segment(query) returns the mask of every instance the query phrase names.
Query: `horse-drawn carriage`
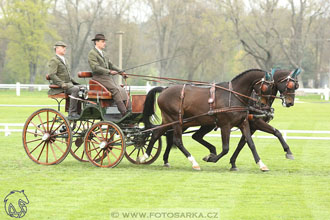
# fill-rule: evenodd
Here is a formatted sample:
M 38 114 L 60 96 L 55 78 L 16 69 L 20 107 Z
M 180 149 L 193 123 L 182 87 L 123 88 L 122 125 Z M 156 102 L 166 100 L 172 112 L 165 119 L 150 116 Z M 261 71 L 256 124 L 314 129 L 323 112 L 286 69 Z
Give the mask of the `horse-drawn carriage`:
M 182 140 L 182 132 L 190 126 L 202 126 L 192 137 L 209 149 L 210 153 L 204 160 L 208 162 L 216 162 L 228 152 L 231 127 L 238 127 L 244 136 L 231 159 L 232 168 L 236 169 L 235 160 L 246 142 L 250 146 L 255 161 L 263 172 L 269 170 L 259 157 L 251 137 L 255 130 L 261 130 L 275 135 L 280 141 L 288 159 L 293 159 L 292 153 L 278 130 L 267 124 L 270 119 L 268 112 L 279 90 L 283 106 L 290 107 L 294 104 L 295 91 L 298 87 L 297 75 L 301 73 L 299 69 L 291 71 L 280 71 L 269 73 L 265 71 L 253 69 L 242 73 L 229 82 L 214 84 L 185 80 L 176 80 L 190 83 L 186 85 L 177 85 L 164 89 L 155 88 L 146 95 L 130 95 L 133 110 L 122 118 L 116 107 L 109 91 L 98 82 L 90 79 L 88 91 L 81 91 L 80 100 L 82 106 L 79 119 L 70 121 L 60 112 L 60 105 L 62 100 L 67 99 L 66 105 L 68 108 L 68 96 L 63 93 L 49 97 L 57 100 L 59 110 L 49 109 L 41 109 L 33 113 L 27 120 L 23 129 L 23 145 L 28 156 L 36 163 L 48 165 L 57 164 L 64 160 L 69 152 L 79 161 L 89 161 L 97 167 L 116 167 L 124 156 L 131 162 L 137 164 L 151 164 L 159 157 L 162 145 L 160 137 L 167 132 L 172 133 L 172 137 L 167 140 L 167 146 L 164 156 L 164 165 L 168 164 L 168 155 L 173 143 L 180 149 L 192 164 L 194 169 L 200 170 L 199 165 L 188 151 L 184 148 Z M 218 155 L 214 146 L 203 140 L 203 136 L 212 130 L 219 127 L 221 131 L 222 141 L 222 152 Z M 154 113 L 154 104 L 156 92 L 161 92 L 158 101 L 159 107 L 162 114 L 162 125 L 154 127 L 149 119 Z M 81 78 L 88 78 L 92 76 L 91 72 L 81 72 L 77 75 Z M 258 100 L 251 97 L 253 89 L 258 95 Z M 266 106 L 266 110 L 259 109 L 262 103 Z M 256 115 L 255 119 L 249 117 L 249 112 Z M 249 101 L 257 103 L 252 106 Z M 145 126 L 140 125 L 142 120 Z
M 96 166 L 101 167 L 114 167 L 119 164 L 124 156 L 132 163 L 137 164 L 136 159 L 141 155 L 143 155 L 150 139 L 150 132 L 143 132 L 140 123 L 142 116 L 143 106 L 146 95 L 130 95 L 132 106 L 131 112 L 123 117 L 121 115 L 114 104 L 111 94 L 105 87 L 95 80 L 89 79 L 89 90 L 79 92 L 79 107 L 80 115 L 79 119 L 71 121 L 66 118 L 60 111 L 61 101 L 66 100 L 66 112 L 68 108 L 70 98 L 67 94 L 63 93 L 55 95 L 49 95 L 49 98 L 55 99 L 58 104 L 58 109 L 43 108 L 33 113 L 27 120 L 23 129 L 23 143 L 25 151 L 31 160 L 39 164 L 49 165 L 58 164 L 64 160 L 69 153 L 76 159 L 84 162 L 89 161 Z M 151 164 L 156 160 L 161 151 L 161 140 L 159 140 L 153 149 L 151 158 L 141 164 Z M 91 72 L 79 72 L 77 77 L 86 79 L 92 76 Z M 57 87 L 57 85 L 50 85 L 51 89 Z

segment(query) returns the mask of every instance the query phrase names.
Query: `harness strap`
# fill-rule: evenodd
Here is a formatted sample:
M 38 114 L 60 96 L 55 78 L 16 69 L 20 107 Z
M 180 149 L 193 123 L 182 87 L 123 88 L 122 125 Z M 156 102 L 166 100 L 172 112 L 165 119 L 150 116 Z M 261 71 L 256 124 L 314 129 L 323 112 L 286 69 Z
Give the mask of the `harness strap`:
M 232 83 L 230 80 L 229 85 L 229 91 L 230 89 L 229 94 L 229 107 L 231 107 L 231 98 L 233 87 L 232 88 Z
M 143 75 L 131 74 L 126 73 L 127 76 L 140 77 L 142 77 L 154 79 L 158 79 L 170 81 L 177 81 L 193 83 L 199 85 L 210 85 L 209 83 L 205 82 L 189 80 L 177 79 L 177 78 L 159 77 Z M 237 95 L 257 102 L 258 100 L 255 99 L 248 96 L 235 91 L 231 91 L 232 93 Z M 226 91 L 230 91 L 228 88 L 223 87 L 218 85 L 215 85 L 216 88 L 219 88 Z
M 211 110 L 215 108 L 215 83 L 213 83 L 210 89 L 210 99 L 209 97 L 208 102 L 210 109 Z
M 182 114 L 183 110 L 183 104 L 185 92 L 184 94 L 185 90 L 185 88 L 186 84 L 184 84 L 181 91 L 180 100 L 181 100 L 179 108 L 179 121 L 182 126 L 183 122 L 182 120 L 183 116 L 183 112 Z
M 232 112 L 237 112 L 244 111 L 248 112 L 248 108 L 246 107 L 237 106 L 232 107 L 226 107 L 218 109 L 215 109 L 211 111 L 209 111 L 205 113 L 187 118 L 183 119 L 182 122 L 182 123 L 179 121 L 175 121 L 157 126 L 143 131 L 141 132 L 144 133 L 155 130 L 161 128 L 170 126 L 176 124 L 180 123 L 181 125 L 188 122 L 193 120 L 199 117 L 206 116 L 212 116 L 212 115 L 217 113 Z

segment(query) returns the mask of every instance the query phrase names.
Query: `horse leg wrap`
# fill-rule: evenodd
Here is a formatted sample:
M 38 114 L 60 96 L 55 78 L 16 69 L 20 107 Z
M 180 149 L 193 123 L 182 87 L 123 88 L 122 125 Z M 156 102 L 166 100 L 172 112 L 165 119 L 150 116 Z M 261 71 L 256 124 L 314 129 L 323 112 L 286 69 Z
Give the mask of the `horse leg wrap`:
M 144 153 L 142 157 L 140 158 L 140 162 L 145 162 L 146 158 L 147 160 L 148 158 L 149 157 L 147 153 Z
M 192 164 L 193 169 L 198 170 L 200 170 L 200 168 L 199 164 L 198 164 L 193 156 L 189 156 L 188 159 Z

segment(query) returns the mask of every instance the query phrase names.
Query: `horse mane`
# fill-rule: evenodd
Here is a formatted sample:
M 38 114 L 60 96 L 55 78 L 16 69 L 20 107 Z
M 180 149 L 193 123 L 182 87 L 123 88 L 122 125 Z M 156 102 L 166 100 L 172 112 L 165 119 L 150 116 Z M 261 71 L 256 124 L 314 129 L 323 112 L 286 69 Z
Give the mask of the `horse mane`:
M 264 70 L 258 69 L 251 69 L 247 70 L 234 77 L 231 81 L 232 81 L 236 80 L 244 75 L 250 73 L 248 72 L 257 71 L 261 71 L 266 72 Z

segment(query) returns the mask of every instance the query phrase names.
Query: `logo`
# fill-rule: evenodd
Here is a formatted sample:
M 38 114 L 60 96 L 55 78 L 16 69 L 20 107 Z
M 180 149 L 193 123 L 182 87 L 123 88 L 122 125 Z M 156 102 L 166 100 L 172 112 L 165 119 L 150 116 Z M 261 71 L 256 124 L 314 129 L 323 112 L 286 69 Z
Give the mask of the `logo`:
M 14 190 L 16 191 L 12 191 L 5 197 L 4 201 L 5 205 L 5 210 L 8 216 L 16 218 L 20 218 L 24 217 L 27 212 L 27 208 L 26 204 L 29 204 L 29 201 L 23 190 L 22 191 L 18 191 Z

